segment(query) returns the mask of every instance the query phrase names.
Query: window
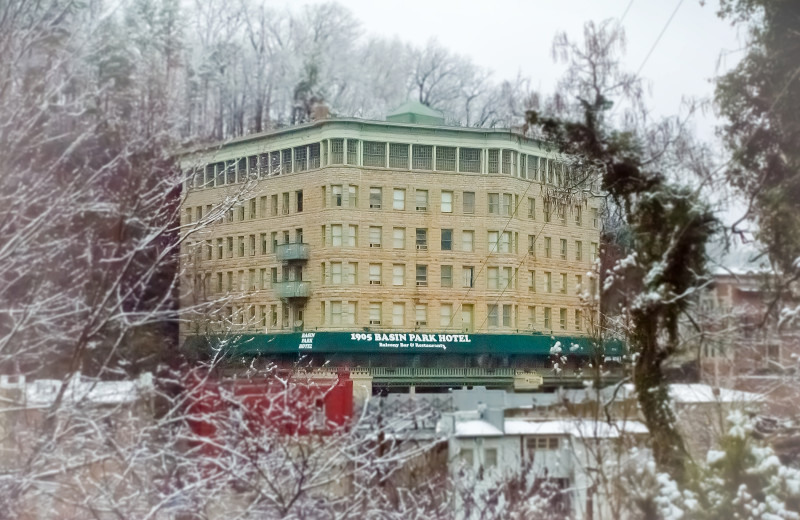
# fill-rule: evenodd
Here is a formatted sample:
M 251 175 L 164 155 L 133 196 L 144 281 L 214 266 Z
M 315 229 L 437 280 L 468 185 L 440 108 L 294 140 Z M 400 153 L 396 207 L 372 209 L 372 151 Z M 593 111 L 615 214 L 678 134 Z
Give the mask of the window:
M 239 206 L 237 206 L 237 220 L 241 222 L 245 220 L 245 208 L 243 204 Z
M 427 265 L 416 264 L 416 286 L 427 286 Z
M 288 192 L 284 192 L 282 195 L 282 212 L 285 216 L 285 214 L 289 214 L 289 203 L 290 201 Z
M 565 330 L 566 328 L 567 313 L 567 309 L 562 307 L 559 311 L 559 323 L 560 329 Z
M 341 207 L 343 204 L 343 192 L 342 185 L 332 185 L 331 188 L 331 205 L 335 207 Z
M 342 301 L 331 301 L 331 325 L 342 325 Z
M 223 290 L 223 273 L 219 272 L 218 274 L 217 272 L 217 292 L 222 292 Z
M 347 139 L 347 163 L 353 165 L 357 165 L 358 144 L 358 140 L 352 139 Z
M 452 213 L 453 201 L 453 191 L 441 191 L 441 213 Z
M 233 272 L 229 270 L 226 274 L 226 290 L 230 292 L 231 291 L 233 290 Z
M 453 278 L 452 267 L 451 265 L 441 265 L 441 287 L 452 287 L 453 282 Z
M 437 146 L 436 151 L 436 170 L 441 171 L 455 171 L 456 167 L 456 148 L 452 147 Z
M 217 258 L 222 260 L 224 252 L 223 239 L 218 237 L 217 242 Z
M 512 313 L 512 305 L 508 304 L 504 304 L 502 308 L 502 326 L 508 328 L 512 327 L 512 321 L 511 317 Z
M 495 149 L 489 149 L 488 152 L 488 173 L 492 174 L 493 173 L 499 173 L 499 150 Z
M 344 271 L 343 276 L 343 280 L 344 284 L 349 285 L 358 285 L 358 263 L 348 263 L 343 265 Z
M 427 250 L 427 229 L 417 228 L 416 231 L 416 250 Z
M 432 170 L 432 161 L 433 147 L 429 145 L 412 145 L 412 169 L 428 170 Z
M 551 308 L 545 306 L 544 311 L 544 329 L 547 330 L 551 330 Z
M 462 328 L 465 332 L 469 332 L 473 331 L 474 327 L 474 304 L 462 304 Z
M 267 288 L 268 286 L 267 269 L 265 268 L 261 268 L 259 274 L 259 288 L 263 290 Z
M 512 194 L 502 194 L 501 201 L 501 215 L 506 216 L 511 216 L 513 207 L 512 204 Z
M 257 203 L 255 198 L 251 198 L 249 202 L 249 219 L 255 219 L 257 215 L 256 216 Z
M 576 226 L 582 226 L 582 208 L 580 205 L 576 205 L 575 208 L 575 222 Z
M 381 248 L 382 244 L 382 228 L 377 226 L 369 226 L 369 248 Z
M 530 276 L 530 280 L 529 291 L 535 293 L 536 291 L 536 272 L 535 270 L 531 270 L 530 272 L 529 270 Z
M 405 249 L 405 228 L 399 228 L 395 227 L 393 230 L 393 249 Z
M 294 166 L 294 171 L 300 172 L 304 171 L 308 169 L 307 158 L 307 149 L 304 145 L 300 147 L 294 147 L 294 155 L 295 159 Z
M 227 237 L 227 255 L 228 259 L 233 257 L 234 245 L 233 237 Z
M 564 204 L 559 204 L 558 207 L 558 215 L 559 221 L 562 225 L 566 224 L 566 205 Z
M 487 267 L 487 288 L 493 290 L 497 290 L 499 287 L 499 267 Z
M 393 190 L 393 210 L 405 210 L 405 189 L 397 189 L 397 188 Z
M 320 143 L 311 143 L 308 148 L 309 162 L 308 166 L 312 169 L 319 168 L 320 166 Z
M 582 241 L 576 241 L 575 244 L 575 260 L 577 261 L 581 261 L 583 256 L 582 251 Z
M 298 212 L 302 212 L 303 210 L 303 191 L 301 190 L 297 190 L 296 192 L 295 190 L 296 206 L 296 211 Z
M 514 172 L 515 160 L 515 152 L 508 150 L 502 150 L 502 174 L 512 174 L 516 172 Z
M 381 302 L 370 302 L 369 307 L 369 325 L 374 326 L 381 325 Z
M 342 224 L 332 224 L 331 227 L 331 245 L 334 247 L 342 247 L 343 243 L 342 238 Z
M 513 282 L 512 273 L 512 267 L 505 267 L 500 269 L 500 278 L 499 282 L 500 286 L 499 288 L 504 290 L 507 288 L 512 288 L 512 280 Z
M 534 235 L 528 235 L 528 254 L 535 258 L 536 255 L 536 236 Z
M 561 239 L 560 242 L 560 255 L 561 259 L 566 260 L 567 258 L 567 240 L 565 239 Z
M 358 208 L 358 187 L 351 184 L 348 188 L 348 206 L 351 208 Z
M 256 254 L 256 235 L 252 234 L 250 235 L 249 236 L 249 253 L 251 256 Z
M 441 251 L 448 251 L 452 250 L 452 239 L 453 229 L 441 229 Z
M 469 252 L 474 251 L 474 231 L 470 230 L 462 231 L 462 251 Z
M 598 244 L 593 242 L 592 244 L 591 242 L 591 258 L 592 262 L 596 261 L 598 257 Z
M 470 288 L 474 287 L 474 266 L 463 266 L 462 268 L 463 286 L 466 288 Z
M 405 304 L 403 303 L 394 302 L 392 305 L 392 326 L 404 326 L 405 310 Z
M 453 313 L 453 305 L 448 303 L 441 303 L 440 306 L 440 328 L 446 329 L 450 327 L 452 323 Z
M 260 196 L 259 210 L 259 214 L 262 218 L 267 216 L 267 198 L 266 196 L 262 196 L 261 198 Z
M 248 286 L 249 290 L 255 290 L 257 289 L 256 280 L 256 273 L 255 269 L 249 269 L 248 276 Z
M 545 237 L 545 257 L 547 258 L 551 258 L 551 238 L 549 237 Z
M 472 148 L 460 148 L 459 153 L 459 172 L 476 173 L 481 173 L 481 150 Z
M 389 150 L 389 168 L 397 168 L 408 169 L 409 165 L 409 146 L 406 144 L 401 144 L 391 143 Z
M 576 294 L 581 295 L 583 290 L 582 285 L 582 275 L 576 275 Z
M 545 290 L 548 294 L 552 292 L 552 273 L 548 272 L 544 272 L 545 280 Z
M 551 220 L 552 205 L 550 201 L 551 200 L 545 199 L 544 202 L 544 209 L 543 207 L 544 215 L 544 221 L 548 224 Z
M 418 327 L 427 326 L 427 314 L 428 308 L 427 304 L 421 303 L 415 304 L 415 326 Z
M 382 209 L 382 187 L 370 187 L 370 194 L 369 205 L 370 209 Z
M 599 226 L 599 219 L 598 210 L 597 208 L 593 208 L 591 209 L 592 217 L 593 228 L 597 229 Z
M 488 212 L 491 216 L 491 214 L 499 214 L 500 210 L 500 193 L 488 193 Z
M 488 245 L 490 253 L 511 253 L 511 232 L 507 231 L 506 232 L 488 231 Z
M 369 285 L 381 285 L 381 280 L 382 268 L 381 264 L 369 264 Z
M 416 190 L 415 198 L 416 202 L 416 211 L 428 211 L 428 190 Z
M 528 197 L 528 218 L 533 220 L 534 218 L 535 220 L 535 206 L 536 208 L 535 202 L 536 202 L 535 198 Z
M 531 329 L 535 329 L 537 321 L 536 320 L 536 307 L 534 306 L 530 306 L 528 307 L 529 313 L 529 328 Z
M 575 329 L 575 330 L 580 331 L 582 328 L 582 314 L 580 309 L 575 309 L 574 313 Z
M 561 273 L 560 278 L 561 276 L 561 285 L 560 289 L 562 294 L 566 294 L 567 292 L 567 274 L 565 273 Z
M 330 267 L 330 272 L 331 278 L 330 283 L 336 285 L 342 285 L 342 262 L 331 262 Z
M 344 160 L 344 139 L 331 139 L 330 144 L 331 156 L 331 164 L 343 164 Z
M 401 264 L 393 264 L 392 278 L 392 282 L 393 286 L 404 286 L 405 270 L 405 265 Z
M 499 327 L 498 304 L 489 304 L 487 307 L 487 323 L 489 327 Z
M 363 141 L 363 154 L 362 156 L 363 166 L 380 167 L 386 167 L 386 143 L 380 142 Z
M 475 192 L 463 192 L 463 214 L 474 214 L 475 210 Z
M 354 225 L 350 225 L 347 227 L 348 231 L 347 239 L 345 245 L 347 247 L 357 247 L 358 243 L 357 244 L 358 226 Z

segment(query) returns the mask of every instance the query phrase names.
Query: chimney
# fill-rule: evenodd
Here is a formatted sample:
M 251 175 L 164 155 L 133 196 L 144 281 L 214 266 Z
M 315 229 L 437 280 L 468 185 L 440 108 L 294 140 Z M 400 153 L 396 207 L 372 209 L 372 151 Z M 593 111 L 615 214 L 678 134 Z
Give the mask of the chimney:
M 327 104 L 323 101 L 315 104 L 312 109 L 312 121 L 317 121 L 326 119 L 330 118 L 330 110 Z

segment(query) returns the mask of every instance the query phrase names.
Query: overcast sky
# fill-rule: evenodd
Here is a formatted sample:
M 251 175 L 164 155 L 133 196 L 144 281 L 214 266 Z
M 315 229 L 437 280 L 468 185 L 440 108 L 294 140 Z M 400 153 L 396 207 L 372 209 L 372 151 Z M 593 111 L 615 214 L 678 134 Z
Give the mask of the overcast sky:
M 368 33 L 399 37 L 405 41 L 421 45 L 434 37 L 451 49 L 494 71 L 498 79 L 515 77 L 519 73 L 532 79 L 534 89 L 544 93 L 550 93 L 564 66 L 554 63 L 551 54 L 551 42 L 556 31 L 565 31 L 573 38 L 580 39 L 584 22 L 592 20 L 598 22 L 610 18 L 620 18 L 630 5 L 623 21 L 627 38 L 627 53 L 625 60 L 630 71 L 638 69 L 678 5 L 677 12 L 642 70 L 642 76 L 648 81 L 651 97 L 648 102 L 656 114 L 673 115 L 679 110 L 683 96 L 710 97 L 714 91 L 709 79 L 736 62 L 739 52 L 731 54 L 718 66 L 721 51 L 734 51 L 741 46 L 735 30 L 716 16 L 719 0 L 711 0 L 701 5 L 700 0 L 490 0 L 337 0 L 353 12 Z M 707 138 L 711 136 L 712 121 L 704 119 L 697 129 Z M 274 6 L 289 5 L 289 0 L 270 0 Z

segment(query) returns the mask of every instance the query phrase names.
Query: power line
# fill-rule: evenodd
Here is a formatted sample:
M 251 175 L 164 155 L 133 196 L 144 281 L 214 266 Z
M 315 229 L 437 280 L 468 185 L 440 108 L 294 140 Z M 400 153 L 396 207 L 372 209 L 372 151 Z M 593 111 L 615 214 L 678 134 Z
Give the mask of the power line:
M 684 0 L 679 0 L 679 1 L 672 13 L 653 44 L 636 73 L 637 78 L 647 62 L 660 41 L 665 32 L 671 23 Z
M 619 24 L 621 25 L 629 11 L 634 1 L 635 0 L 630 0 L 625 9 L 619 20 Z

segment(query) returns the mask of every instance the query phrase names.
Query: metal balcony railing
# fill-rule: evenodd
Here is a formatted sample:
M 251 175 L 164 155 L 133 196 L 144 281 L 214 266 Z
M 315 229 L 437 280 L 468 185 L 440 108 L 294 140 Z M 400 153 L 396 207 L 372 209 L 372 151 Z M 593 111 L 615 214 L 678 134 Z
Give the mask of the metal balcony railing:
M 308 298 L 310 294 L 310 283 L 303 281 L 284 281 L 282 282 L 278 282 L 274 284 L 275 291 L 279 298 Z
M 276 246 L 276 256 L 277 260 L 283 262 L 301 260 L 308 260 L 309 256 L 309 245 L 304 243 L 288 243 L 286 244 L 281 244 Z

